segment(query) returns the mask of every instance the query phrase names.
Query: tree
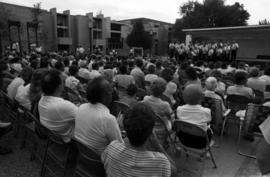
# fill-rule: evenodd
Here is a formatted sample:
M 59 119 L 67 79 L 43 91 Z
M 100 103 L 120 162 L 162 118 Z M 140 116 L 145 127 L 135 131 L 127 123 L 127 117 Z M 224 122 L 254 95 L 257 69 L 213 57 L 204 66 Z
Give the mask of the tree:
M 219 27 L 242 26 L 247 25 L 247 21 L 251 15 L 244 9 L 244 5 L 237 2 L 232 5 L 225 5 L 225 0 L 204 0 L 203 3 L 196 1 L 189 1 L 185 3 L 179 8 L 182 18 L 176 20 L 174 27 L 174 33 L 177 37 L 182 34 L 179 30 L 186 28 L 200 28 Z
M 270 25 L 270 22 L 266 19 L 259 21 L 259 25 Z
M 139 20 L 134 24 L 133 29 L 129 35 L 127 37 L 127 45 L 130 47 L 141 47 L 145 50 L 147 49 L 151 49 L 153 43 L 152 40 L 152 35 L 149 33 L 145 31 L 143 24 L 141 20 Z
M 41 2 L 34 4 L 32 10 L 32 20 L 33 18 L 32 22 L 35 26 L 36 24 L 37 30 L 37 36 L 36 43 L 38 46 L 38 39 L 43 42 L 45 43 L 47 39 L 47 34 L 42 27 L 43 23 L 42 18 L 42 16 L 44 12 L 41 8 Z
M 2 49 L 3 41 L 7 41 L 8 39 L 8 20 L 14 17 L 10 10 L 6 9 L 3 5 L 0 5 L 0 57 L 2 53 Z

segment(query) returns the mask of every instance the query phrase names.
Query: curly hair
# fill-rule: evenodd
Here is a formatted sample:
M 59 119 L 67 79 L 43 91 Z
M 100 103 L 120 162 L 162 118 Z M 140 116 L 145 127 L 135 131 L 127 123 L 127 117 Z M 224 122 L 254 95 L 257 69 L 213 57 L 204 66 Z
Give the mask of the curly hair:
M 138 147 L 142 146 L 146 142 L 148 138 L 152 133 L 153 128 L 155 123 L 155 115 L 152 109 L 147 105 L 143 103 L 138 103 L 138 104 L 134 106 L 131 110 L 128 111 L 123 121 L 124 128 L 127 134 L 129 141 L 133 146 Z

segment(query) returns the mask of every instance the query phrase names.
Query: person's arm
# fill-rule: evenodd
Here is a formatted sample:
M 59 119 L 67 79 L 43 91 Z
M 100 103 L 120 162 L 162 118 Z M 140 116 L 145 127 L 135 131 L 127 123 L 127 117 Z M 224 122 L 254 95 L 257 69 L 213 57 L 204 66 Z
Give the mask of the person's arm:
M 122 138 L 120 129 L 115 117 L 112 116 L 112 117 L 107 118 L 106 121 L 105 125 L 104 130 L 106 133 L 106 135 L 110 142 L 112 142 L 114 140 L 118 140 L 119 142 L 123 142 L 123 139 Z

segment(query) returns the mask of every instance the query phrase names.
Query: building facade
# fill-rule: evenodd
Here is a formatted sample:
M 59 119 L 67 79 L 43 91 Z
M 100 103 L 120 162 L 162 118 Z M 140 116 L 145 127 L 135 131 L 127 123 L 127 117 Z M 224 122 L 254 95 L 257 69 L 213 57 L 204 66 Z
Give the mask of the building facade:
M 118 21 L 125 24 L 130 26 L 128 27 L 130 27 L 126 33 L 130 33 L 131 32 L 133 27 L 139 20 L 143 23 L 145 31 L 149 32 L 150 35 L 151 33 L 153 45 L 151 50 L 150 48 L 150 53 L 153 55 L 160 55 L 158 56 L 166 55 L 168 50 L 168 45 L 172 38 L 172 28 L 173 24 L 165 22 L 155 20 L 147 18 L 137 18 L 133 19 L 130 19 Z
M 53 8 L 48 11 L 43 9 L 39 18 L 40 22 L 39 26 L 38 39 L 39 44 L 43 49 L 45 51 L 75 51 L 80 45 L 88 51 L 92 51 L 98 47 L 103 53 L 108 52 L 113 49 L 119 50 L 123 50 L 124 45 L 123 43 L 126 36 L 123 32 L 126 25 L 122 23 L 113 20 L 109 17 L 105 17 L 102 13 L 95 16 L 91 12 L 84 15 L 71 15 L 69 10 L 58 12 L 56 8 Z M 36 43 L 33 31 L 29 31 L 30 40 L 28 40 L 26 24 L 33 21 L 33 8 L 0 2 L 0 10 L 4 10 L 12 14 L 10 20 L 18 22 L 20 25 L 20 34 L 18 35 L 15 27 L 11 27 L 10 33 L 11 39 L 7 36 L 1 39 L 2 49 L 11 45 L 10 43 L 18 42 L 20 37 L 21 51 L 29 51 L 30 47 L 30 44 Z
M 129 54 L 130 49 L 126 43 L 126 39 L 129 33 L 132 31 L 133 27 L 137 20 L 142 20 L 146 31 L 148 31 L 152 36 L 153 46 L 149 53 L 156 55 L 164 55 L 167 53 L 168 43 L 170 41 L 171 35 L 172 24 L 155 20 L 144 18 L 133 19 L 118 21 L 111 20 L 111 17 L 106 17 L 102 14 L 95 15 L 91 12 L 84 15 L 71 15 L 69 9 L 59 13 L 56 8 L 53 8 L 48 11 L 42 9 L 39 17 L 38 18 L 40 22 L 38 26 L 37 37 L 35 41 L 35 32 L 30 30 L 26 27 L 28 23 L 33 23 L 33 14 L 34 8 L 22 6 L 0 2 L 0 10 L 9 12 L 9 19 L 20 23 L 19 32 L 20 30 L 19 36 L 16 31 L 16 28 L 12 27 L 9 33 L 10 37 L 5 37 L 1 39 L 1 45 L 3 50 L 6 46 L 11 46 L 11 43 L 20 41 L 21 51 L 30 51 L 31 45 L 33 44 L 42 46 L 43 51 L 76 51 L 77 47 L 82 47 L 87 51 L 91 52 L 98 48 L 99 48 L 102 53 L 108 53 L 113 50 L 115 50 L 121 55 Z

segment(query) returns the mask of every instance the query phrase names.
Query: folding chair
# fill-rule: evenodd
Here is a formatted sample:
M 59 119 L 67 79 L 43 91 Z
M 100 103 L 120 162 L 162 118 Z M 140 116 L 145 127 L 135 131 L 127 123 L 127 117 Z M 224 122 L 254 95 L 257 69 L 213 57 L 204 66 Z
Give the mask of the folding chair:
M 253 91 L 258 102 L 259 103 L 263 103 L 264 101 L 264 92 L 260 91 L 261 90 L 256 90 L 254 89 Z
M 119 101 L 114 101 L 112 105 L 111 110 L 112 114 L 115 116 L 119 125 L 120 129 L 122 132 L 122 134 L 124 130 L 123 129 L 123 120 L 124 116 L 130 109 L 129 105 L 126 104 L 126 103 Z
M 172 133 L 174 133 L 170 130 L 172 130 L 172 126 L 167 124 L 160 116 L 156 115 L 156 123 L 154 129 L 157 139 L 158 139 L 160 144 L 166 149 L 168 149 L 170 146 L 171 144 L 173 147 L 173 151 L 176 152 L 176 147 L 175 142 L 171 136 Z M 169 140 L 169 146 L 166 146 L 166 141 Z M 164 140 L 164 142 L 162 142 L 159 140 Z
M 249 104 L 247 107 L 243 124 L 244 126 L 244 127 L 242 126 L 240 130 L 240 137 L 239 135 L 237 146 L 238 144 L 238 154 L 248 157 L 256 159 L 256 157 L 252 155 L 243 153 L 240 149 L 241 139 L 242 133 L 247 133 L 253 136 L 259 137 L 263 137 L 263 136 L 259 128 L 259 126 L 263 121 L 269 117 L 270 113 L 270 107 L 262 106 L 264 105 Z M 244 128 L 244 132 L 243 130 Z
M 100 155 L 97 154 L 88 147 L 80 142 L 74 138 L 72 140 L 76 145 L 78 149 L 77 163 L 76 164 L 75 173 L 74 177 L 78 177 L 76 176 L 83 177 L 105 177 L 106 175 L 104 167 L 102 161 L 101 163 L 101 159 Z
M 209 140 L 208 136 L 206 131 L 196 125 L 186 122 L 178 120 L 174 121 L 174 126 L 176 134 L 180 142 L 180 146 L 183 153 L 184 152 L 188 157 L 188 155 L 199 158 L 201 161 L 202 159 L 202 164 L 200 168 L 199 176 L 202 176 L 204 170 L 205 162 L 207 155 L 207 153 L 209 153 L 213 164 L 215 169 L 217 166 L 215 160 L 211 151 L 211 147 L 213 143 L 212 144 Z M 200 146 L 197 144 L 200 143 Z
M 74 172 L 74 170 L 75 164 L 73 164 L 76 160 L 75 155 L 77 155 L 73 145 L 72 143 L 67 143 L 63 141 L 61 137 L 57 135 L 48 129 L 44 127 L 46 131 L 48 136 L 45 153 L 44 156 L 42 163 L 41 172 L 41 177 L 45 177 L 46 175 L 46 171 L 49 171 L 53 176 L 57 177 L 61 176 L 62 177 L 71 176 Z M 55 169 L 49 165 L 55 164 L 63 170 L 62 175 L 60 175 L 55 171 L 59 169 L 59 168 Z M 49 163 L 49 159 L 51 159 L 53 163 Z
M 46 130 L 41 125 L 39 121 L 30 111 L 26 110 L 24 110 L 24 115 L 29 121 L 29 123 L 26 123 L 23 128 L 22 134 L 23 138 L 22 136 L 21 148 L 24 148 L 26 143 L 28 143 L 30 147 L 29 147 L 31 155 L 30 157 L 30 161 L 37 159 L 41 162 L 44 157 L 44 153 L 42 156 L 37 150 L 39 145 L 39 147 L 41 147 L 46 145 L 47 136 L 46 135 Z M 36 132 L 37 130 L 43 133 L 43 139 L 40 138 L 40 136 L 38 136 Z
M 236 111 L 237 112 L 241 110 L 246 110 L 247 105 L 252 101 L 248 98 L 244 96 L 238 95 L 228 95 L 226 100 L 227 104 L 227 107 L 230 111 L 230 115 L 232 116 L 226 116 L 224 120 L 223 119 L 221 134 L 221 141 L 223 138 L 224 130 L 227 122 L 230 118 L 231 117 L 235 118 Z M 244 119 L 243 117 L 239 117 L 239 129 L 238 138 L 240 134 L 240 129 L 242 125 L 242 123 Z

